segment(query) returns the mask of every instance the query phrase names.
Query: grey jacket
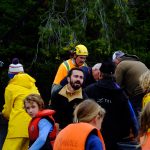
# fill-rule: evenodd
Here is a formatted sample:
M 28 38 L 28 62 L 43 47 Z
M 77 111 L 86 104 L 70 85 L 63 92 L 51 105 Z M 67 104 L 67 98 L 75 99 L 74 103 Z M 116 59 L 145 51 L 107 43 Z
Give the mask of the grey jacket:
M 144 72 L 148 70 L 148 69 L 145 64 L 140 61 L 139 60 L 137 56 L 133 55 L 127 55 L 127 54 L 120 58 L 123 60 L 117 65 L 115 73 L 116 81 L 121 87 L 125 89 L 129 96 L 135 96 L 139 94 L 144 93 L 139 85 L 139 78 Z

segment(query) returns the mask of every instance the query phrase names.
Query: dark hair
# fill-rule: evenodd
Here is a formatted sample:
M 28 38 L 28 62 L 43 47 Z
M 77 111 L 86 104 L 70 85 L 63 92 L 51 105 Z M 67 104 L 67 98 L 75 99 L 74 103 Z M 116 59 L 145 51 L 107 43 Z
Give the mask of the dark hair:
M 100 70 L 102 73 L 111 75 L 114 74 L 115 70 L 115 64 L 111 61 L 103 61 L 101 66 L 100 69 Z
M 71 73 L 75 70 L 80 71 L 83 73 L 84 76 L 84 71 L 80 68 L 71 68 L 73 69 L 69 70 L 67 77 L 69 77 L 73 74 Z

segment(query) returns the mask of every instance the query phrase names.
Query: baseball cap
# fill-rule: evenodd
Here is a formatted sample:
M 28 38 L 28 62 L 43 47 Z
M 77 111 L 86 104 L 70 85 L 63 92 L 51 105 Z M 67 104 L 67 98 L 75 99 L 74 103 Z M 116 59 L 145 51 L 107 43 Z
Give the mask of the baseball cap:
M 114 61 L 116 59 L 121 57 L 125 55 L 125 53 L 121 51 L 115 51 L 112 56 L 112 61 Z

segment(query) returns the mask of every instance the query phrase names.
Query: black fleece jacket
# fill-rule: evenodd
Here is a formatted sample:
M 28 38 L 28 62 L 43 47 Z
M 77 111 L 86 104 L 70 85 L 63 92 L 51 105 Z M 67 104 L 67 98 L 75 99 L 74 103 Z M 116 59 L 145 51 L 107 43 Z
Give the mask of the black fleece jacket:
M 110 78 L 111 79 L 103 79 L 98 81 L 98 82 L 88 86 L 84 90 L 88 97 L 93 99 L 106 110 L 106 114 L 103 121 L 101 131 L 106 145 L 106 149 L 109 150 L 115 150 L 117 149 L 117 145 L 116 143 L 123 140 L 123 139 L 128 137 L 130 133 L 130 129 L 132 129 L 137 132 L 137 129 L 133 128 L 138 125 L 133 124 L 137 121 L 134 122 L 133 114 L 131 114 L 131 108 L 129 104 L 128 98 L 125 94 L 123 90 Z

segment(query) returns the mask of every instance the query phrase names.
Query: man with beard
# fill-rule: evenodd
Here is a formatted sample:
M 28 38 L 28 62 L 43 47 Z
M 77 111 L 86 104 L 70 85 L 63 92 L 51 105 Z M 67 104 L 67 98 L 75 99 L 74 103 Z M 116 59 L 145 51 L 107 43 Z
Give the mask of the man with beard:
M 64 128 L 65 127 L 69 124 L 73 122 L 73 112 L 77 104 L 78 104 L 82 101 L 88 97 L 83 93 L 82 89 L 82 85 L 84 80 L 84 75 L 83 71 L 79 68 L 73 68 L 68 72 L 67 81 L 68 79 L 68 84 L 67 84 L 60 89 L 57 90 L 51 97 L 51 103 L 50 108 L 55 110 L 56 112 L 54 116 L 56 123 L 58 123 L 60 129 Z
M 73 68 L 79 68 L 83 66 L 87 66 L 87 64 L 85 62 L 88 55 L 88 51 L 87 47 L 81 44 L 80 44 L 76 46 L 72 52 L 72 54 L 71 58 L 61 63 L 57 71 L 54 81 L 52 85 L 51 91 L 51 95 L 55 93 L 55 91 L 56 91 L 62 87 L 62 85 L 60 83 L 67 75 L 70 69 L 71 70 Z

